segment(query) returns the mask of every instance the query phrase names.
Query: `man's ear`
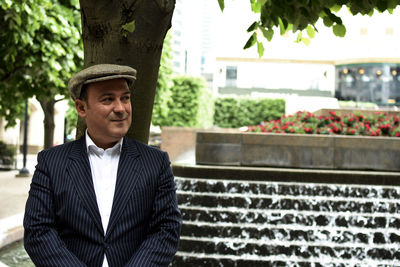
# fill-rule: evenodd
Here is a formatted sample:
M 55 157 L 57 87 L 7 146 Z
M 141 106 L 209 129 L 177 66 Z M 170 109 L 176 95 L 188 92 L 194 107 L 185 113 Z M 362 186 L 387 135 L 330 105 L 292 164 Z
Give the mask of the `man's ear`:
M 76 100 L 75 101 L 75 107 L 77 111 L 78 115 L 79 116 L 83 118 L 87 117 L 86 116 L 87 104 L 85 101 L 78 99 Z

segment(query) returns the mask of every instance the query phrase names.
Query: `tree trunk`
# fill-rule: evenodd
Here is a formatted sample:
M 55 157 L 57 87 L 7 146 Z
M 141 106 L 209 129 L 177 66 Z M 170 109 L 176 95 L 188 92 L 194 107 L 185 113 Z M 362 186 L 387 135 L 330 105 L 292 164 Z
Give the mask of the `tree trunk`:
M 53 99 L 38 99 L 44 113 L 44 149 L 46 149 L 52 147 L 54 142 L 54 132 L 55 128 L 54 115 L 55 111 L 54 107 L 56 101 Z
M 84 63 L 85 67 L 101 63 L 121 64 L 131 66 L 137 70 L 137 79 L 134 86 L 132 101 L 133 110 L 132 115 L 132 124 L 128 132 L 129 137 L 146 143 L 148 142 L 151 119 L 163 43 L 166 34 L 171 25 L 172 16 L 175 5 L 175 0 L 131 0 L 119 1 L 97 0 L 80 0 L 82 23 L 82 31 L 84 47 Z M 77 139 L 84 133 L 85 125 L 83 120 L 78 121 Z M 135 28 L 133 32 L 125 31 L 122 26 L 135 20 Z

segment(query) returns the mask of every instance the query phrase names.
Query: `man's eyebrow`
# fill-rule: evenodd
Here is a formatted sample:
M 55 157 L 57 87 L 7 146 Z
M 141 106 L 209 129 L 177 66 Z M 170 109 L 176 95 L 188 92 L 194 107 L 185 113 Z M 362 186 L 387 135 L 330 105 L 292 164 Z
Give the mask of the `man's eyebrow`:
M 114 94 L 112 93 L 103 93 L 105 94 L 101 94 L 100 97 L 101 98 L 105 96 L 114 96 Z
M 107 92 L 102 94 L 98 97 L 101 98 L 107 96 L 115 96 L 115 93 L 109 93 Z M 126 91 L 121 94 L 123 95 L 127 95 L 129 94 L 130 96 L 131 92 L 130 90 L 129 90 Z

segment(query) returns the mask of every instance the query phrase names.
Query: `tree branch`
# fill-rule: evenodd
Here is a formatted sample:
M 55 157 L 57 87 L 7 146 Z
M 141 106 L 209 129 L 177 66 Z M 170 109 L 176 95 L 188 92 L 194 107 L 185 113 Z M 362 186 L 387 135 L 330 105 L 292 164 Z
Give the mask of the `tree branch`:
M 63 97 L 59 99 L 55 99 L 54 102 L 55 103 L 68 99 L 65 97 Z

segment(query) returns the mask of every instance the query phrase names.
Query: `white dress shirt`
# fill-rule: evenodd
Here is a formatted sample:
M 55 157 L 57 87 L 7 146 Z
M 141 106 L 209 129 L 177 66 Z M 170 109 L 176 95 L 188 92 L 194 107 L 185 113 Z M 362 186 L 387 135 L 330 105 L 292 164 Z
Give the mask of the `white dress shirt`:
M 123 138 L 111 148 L 105 150 L 96 146 L 86 131 L 86 141 L 88 157 L 89 159 L 94 189 L 96 195 L 97 203 L 101 217 L 104 233 L 106 233 L 112 208 L 117 176 L 118 165 L 121 152 Z M 103 267 L 108 267 L 108 263 L 105 255 L 103 263 Z

